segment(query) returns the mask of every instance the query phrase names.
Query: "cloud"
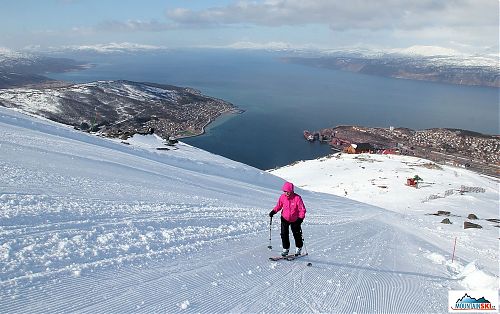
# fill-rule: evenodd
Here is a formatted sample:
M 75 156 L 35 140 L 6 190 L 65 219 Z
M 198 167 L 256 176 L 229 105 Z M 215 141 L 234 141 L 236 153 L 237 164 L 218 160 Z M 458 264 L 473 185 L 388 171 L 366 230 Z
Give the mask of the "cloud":
M 498 22 L 499 2 L 490 0 L 410 0 L 406 1 L 394 0 L 306 0 L 264 0 L 260 1 L 238 1 L 228 5 L 196 10 L 181 8 L 165 11 L 166 18 L 179 28 L 250 27 L 258 26 L 271 27 L 302 27 L 308 25 L 322 26 L 330 30 L 336 41 L 352 42 L 355 38 L 366 43 L 390 43 L 396 40 L 408 45 L 447 45 L 451 42 L 459 42 L 465 45 L 498 47 Z M 311 38 L 316 36 L 312 33 Z
M 134 19 L 124 20 L 110 19 L 97 24 L 80 26 L 65 30 L 38 32 L 35 36 L 50 38 L 55 42 L 64 42 L 61 38 L 68 38 L 70 42 L 77 43 L 82 37 L 88 42 L 98 42 L 124 40 L 135 40 L 146 33 L 176 32 L 175 36 L 171 36 L 167 39 L 158 37 L 158 42 L 169 40 L 168 45 L 227 45 L 231 42 L 240 42 L 236 45 L 247 48 L 254 46 L 251 42 L 264 43 L 254 45 L 266 49 L 266 45 L 284 47 L 288 45 L 299 46 L 311 45 L 328 48 L 357 45 L 385 47 L 406 47 L 415 45 L 436 46 L 459 49 L 463 47 L 468 51 L 498 51 L 498 1 L 490 0 L 354 0 L 235 0 L 228 4 L 196 9 L 181 7 L 165 10 L 165 19 Z M 154 38 L 155 34 L 148 34 L 148 39 Z M 82 0 L 59 0 L 71 2 Z
M 169 23 L 161 22 L 154 20 L 147 21 L 137 20 L 128 20 L 124 22 L 123 21 L 109 20 L 101 23 L 94 28 L 97 31 L 122 32 L 160 32 L 175 29 L 176 25 Z
M 264 49 L 277 50 L 281 50 L 292 49 L 293 46 L 289 43 L 283 42 L 274 42 L 258 43 L 246 41 L 240 41 L 228 45 L 222 46 L 220 47 L 222 48 L 243 49 L 247 49 L 251 50 L 253 49 L 260 50 Z
M 199 26 L 233 24 L 249 24 L 265 26 L 283 26 L 313 24 L 326 24 L 333 30 L 360 29 L 413 29 L 417 27 L 428 27 L 432 25 L 440 25 L 452 27 L 456 25 L 498 25 L 498 1 L 484 0 L 420 0 L 410 1 L 388 0 L 375 1 L 369 0 L 269 0 L 267 1 L 241 1 L 225 6 L 208 8 L 203 10 L 195 11 L 190 9 L 178 8 L 166 12 L 167 18 L 181 25 Z

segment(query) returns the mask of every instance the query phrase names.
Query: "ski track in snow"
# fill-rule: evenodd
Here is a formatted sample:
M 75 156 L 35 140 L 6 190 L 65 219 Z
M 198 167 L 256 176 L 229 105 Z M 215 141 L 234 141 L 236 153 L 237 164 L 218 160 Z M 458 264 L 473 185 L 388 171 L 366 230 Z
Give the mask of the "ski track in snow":
M 43 274 L 43 281 L 31 276 L 24 281 L 14 279 L 9 282 L 2 282 L 2 308 L 7 311 L 62 312 L 153 312 L 157 311 L 176 312 L 184 300 L 189 300 L 188 312 L 298 312 L 303 312 L 305 303 L 309 312 L 371 312 L 383 309 L 390 312 L 432 312 L 443 304 L 447 290 L 442 288 L 443 282 L 453 283 L 446 273 L 430 275 L 428 270 L 405 269 L 404 259 L 408 257 L 397 253 L 410 251 L 405 245 L 412 240 L 403 238 L 405 233 L 380 221 L 389 218 L 378 211 L 369 212 L 361 206 L 358 210 L 344 209 L 330 213 L 339 216 L 346 215 L 343 223 L 322 222 L 324 217 L 311 215 L 310 222 L 303 227 L 310 256 L 294 261 L 269 262 L 266 257 L 272 254 L 261 244 L 266 235 L 265 226 L 255 225 L 246 235 L 238 225 L 235 237 L 220 231 L 208 236 L 208 240 L 185 250 L 164 252 L 159 260 L 154 254 L 133 256 L 137 263 L 125 263 L 127 255 L 121 254 L 111 261 L 111 268 L 106 268 L 106 262 L 96 263 L 92 267 L 80 262 L 63 269 L 65 274 Z M 111 231 L 117 234 L 123 233 L 120 227 L 130 223 L 121 219 L 112 219 L 106 223 L 100 221 L 96 224 L 103 229 L 96 232 L 97 237 L 106 237 L 105 227 L 112 223 Z M 434 291 L 437 285 L 442 291 L 441 295 L 429 295 L 427 307 L 423 307 L 419 299 L 421 292 L 416 286 L 428 286 Z M 135 221 L 145 219 L 144 232 L 162 221 L 155 216 L 151 217 L 141 213 L 140 217 L 134 216 Z M 56 224 L 53 228 L 57 238 L 73 238 L 66 235 L 64 225 Z M 176 226 L 184 220 L 177 212 L 166 218 L 176 219 Z M 189 242 L 181 236 L 175 242 L 189 247 Z M 97 240 L 84 244 L 83 248 L 92 248 L 92 242 L 103 245 Z M 162 238 L 159 245 L 168 248 L 168 241 Z M 86 228 L 78 227 L 70 229 L 86 233 Z M 327 208 L 337 208 L 341 205 L 334 202 Z M 107 243 L 105 248 L 112 251 L 114 246 Z M 45 243 L 40 234 L 36 243 Z M 278 233 L 278 225 L 274 223 L 274 235 Z M 306 262 L 313 262 L 313 267 L 304 266 Z M 214 213 L 220 213 L 221 208 L 214 208 Z M 118 238 L 118 243 L 123 243 L 126 238 Z M 275 240 L 272 247 L 279 247 L 279 243 Z M 12 238 L 23 240 L 13 233 Z M 427 259 L 422 253 L 418 258 Z M 194 209 L 186 205 L 186 211 Z M 409 300 L 405 304 L 397 300 Z M 48 228 L 48 224 L 37 228 Z M 156 242 L 147 241 L 150 246 Z
M 178 312 L 183 300 L 189 300 L 188 312 L 304 312 L 366 312 L 383 311 L 396 313 L 407 312 L 433 312 L 445 305 L 447 290 L 440 285 L 453 282 L 445 273 L 431 275 L 425 269 L 419 270 L 405 269 L 405 255 L 387 255 L 387 251 L 379 248 L 394 245 L 393 250 L 401 249 L 396 243 L 397 234 L 381 222 L 367 228 L 365 220 L 354 224 L 346 224 L 339 227 L 330 225 L 308 225 L 303 228 L 332 237 L 307 241 L 311 255 L 300 260 L 275 262 L 265 261 L 270 253 L 263 245 L 250 247 L 247 243 L 260 242 L 264 234 L 250 235 L 236 239 L 224 239 L 220 245 L 206 248 L 201 252 L 177 255 L 168 265 L 155 261 L 143 261 L 138 265 L 128 265 L 117 269 L 83 272 L 77 277 L 69 276 L 14 289 L 19 297 L 4 298 L 3 309 L 7 311 L 25 311 L 24 302 L 32 311 L 71 312 L 75 311 L 88 313 L 103 312 Z M 414 286 L 430 290 L 426 304 L 421 303 L 421 291 Z M 365 237 L 364 246 L 356 247 L 359 237 Z M 437 287 L 441 287 L 442 294 L 433 294 Z M 313 267 L 306 267 L 305 262 L 313 262 Z M 238 253 L 238 247 L 247 249 Z M 227 246 L 231 246 L 231 251 L 227 252 Z
M 249 216 L 256 218 L 256 213 L 252 210 L 235 207 L 225 208 L 206 202 L 202 207 L 189 204 L 120 203 L 109 201 L 82 199 L 73 199 L 69 201 L 60 197 L 2 194 L 0 198 L 0 208 L 5 215 L 2 220 L 3 256 L 0 261 L 0 282 L 4 283 L 50 276 L 54 273 L 76 271 L 92 267 L 119 264 L 130 261 L 181 252 L 196 250 L 203 244 L 224 237 L 238 236 L 261 229 L 266 223 L 262 221 L 252 221 Z M 43 211 L 43 216 L 36 215 Z
M 0 108 L 0 250 L 0 312 L 59 313 L 185 312 L 195 313 L 248 312 L 425 313 L 446 312 L 448 291 L 472 284 L 470 274 L 480 274 L 480 264 L 460 257 L 453 265 L 439 238 L 431 241 L 426 232 L 404 215 L 343 198 L 315 192 L 300 191 L 309 212 L 303 227 L 307 256 L 293 261 L 270 262 L 267 257 L 280 254 L 279 218 L 272 224 L 272 251 L 268 250 L 268 213 L 277 200 L 282 180 L 259 170 L 179 144 L 179 150 L 157 153 L 154 149 L 127 147 L 23 116 Z M 485 280 L 498 280 L 485 273 Z

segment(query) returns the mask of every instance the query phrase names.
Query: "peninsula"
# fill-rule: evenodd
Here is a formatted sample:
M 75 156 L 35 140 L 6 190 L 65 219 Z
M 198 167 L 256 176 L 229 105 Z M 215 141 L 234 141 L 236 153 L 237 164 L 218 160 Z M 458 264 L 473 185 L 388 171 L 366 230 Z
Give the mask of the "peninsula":
M 356 126 L 338 126 L 333 128 L 328 128 L 313 132 L 305 131 L 304 134 L 309 141 L 318 140 L 331 145 L 333 150 L 354 153 L 365 152 L 376 153 L 409 155 L 424 158 L 439 163 L 464 167 L 477 172 L 500 178 L 500 135 L 487 135 L 466 130 L 443 128 L 437 128 L 421 130 L 414 130 L 406 128 L 380 128 Z
M 107 137 L 118 137 L 125 139 L 136 133 L 155 133 L 165 139 L 193 136 L 202 134 L 206 125 L 225 113 L 238 113 L 242 112 L 232 104 L 223 100 L 203 95 L 200 91 L 194 89 L 151 83 L 117 80 L 119 81 L 99 81 L 81 84 L 68 84 L 56 87 L 52 86 L 46 87 L 39 85 L 35 88 L 20 88 L 0 89 L 0 106 L 20 109 L 25 112 L 45 117 L 51 120 L 72 126 L 83 131 L 96 132 Z
M 186 137 L 199 135 L 204 132 L 204 127 L 223 114 L 241 113 L 242 111 L 232 104 L 217 98 L 204 95 L 197 89 L 145 82 L 136 82 L 124 80 L 100 81 L 78 84 L 54 80 L 42 75 L 47 72 L 62 72 L 86 69 L 90 64 L 65 58 L 45 57 L 13 52 L 3 55 L 0 50 L 0 106 L 13 108 L 71 126 L 82 131 L 93 132 L 106 137 L 117 137 L 125 139 L 136 133 L 155 133 L 165 139 Z

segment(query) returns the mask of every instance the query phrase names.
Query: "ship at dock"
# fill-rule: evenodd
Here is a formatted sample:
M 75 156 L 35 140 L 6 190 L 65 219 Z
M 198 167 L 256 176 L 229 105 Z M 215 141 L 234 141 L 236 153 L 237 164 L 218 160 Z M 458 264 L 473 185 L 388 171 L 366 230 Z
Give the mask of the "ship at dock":
M 307 130 L 304 130 L 303 135 L 304 133 L 304 138 L 309 141 L 312 142 L 313 142 L 317 139 L 316 134 L 313 133 Z M 319 133 L 318 136 L 319 138 Z
M 304 136 L 308 141 L 313 142 L 317 140 L 321 143 L 328 143 L 333 151 L 357 154 L 364 153 L 389 154 L 397 154 L 413 156 L 427 159 L 440 164 L 446 164 L 465 168 L 499 178 L 500 171 L 500 136 L 483 134 L 465 130 L 444 128 L 419 130 L 392 127 L 386 128 L 374 128 L 358 126 L 337 126 L 333 128 L 327 128 L 316 132 L 304 131 Z
M 312 133 L 306 130 L 304 130 L 303 135 L 304 133 L 304 138 L 307 140 L 312 142 L 314 139 Z

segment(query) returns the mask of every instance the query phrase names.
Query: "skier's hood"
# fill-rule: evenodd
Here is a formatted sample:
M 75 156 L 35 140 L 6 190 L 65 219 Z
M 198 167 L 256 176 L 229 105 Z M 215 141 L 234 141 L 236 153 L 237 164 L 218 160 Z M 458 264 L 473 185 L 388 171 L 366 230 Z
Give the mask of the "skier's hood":
M 294 193 L 294 186 L 293 184 L 289 182 L 285 182 L 282 188 L 283 191 L 286 192 Z

